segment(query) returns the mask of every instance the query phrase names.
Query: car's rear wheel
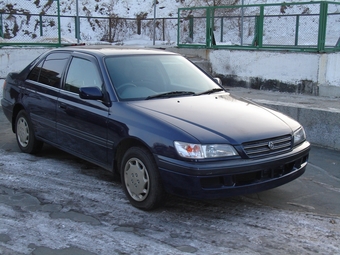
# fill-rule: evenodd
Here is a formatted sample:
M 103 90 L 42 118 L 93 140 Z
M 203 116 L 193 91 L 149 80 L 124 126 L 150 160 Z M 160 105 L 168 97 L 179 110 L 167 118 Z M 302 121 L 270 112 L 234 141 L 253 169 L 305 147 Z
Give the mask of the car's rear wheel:
M 33 126 L 25 111 L 21 110 L 16 117 L 15 128 L 16 137 L 18 145 L 21 151 L 32 154 L 36 153 L 40 151 L 43 145 L 43 142 L 36 139 L 34 133 Z
M 164 199 L 164 193 L 158 169 L 151 154 L 146 149 L 139 147 L 132 147 L 124 154 L 121 166 L 121 177 L 124 191 L 132 205 L 140 209 L 147 210 L 151 210 L 160 206 Z

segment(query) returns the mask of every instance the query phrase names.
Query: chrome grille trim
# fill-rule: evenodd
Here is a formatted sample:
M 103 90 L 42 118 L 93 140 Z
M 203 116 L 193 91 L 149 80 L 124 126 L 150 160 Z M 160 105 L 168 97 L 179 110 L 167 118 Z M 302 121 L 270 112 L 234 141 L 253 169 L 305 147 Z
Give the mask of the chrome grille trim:
M 277 137 L 269 139 L 262 140 L 249 142 L 245 143 L 242 144 L 244 152 L 246 153 L 249 158 L 251 158 L 269 156 L 273 154 L 283 153 L 288 151 L 291 150 L 292 146 L 292 137 L 291 135 L 287 135 L 285 136 Z M 269 143 L 272 143 L 273 147 L 272 150 L 269 146 Z

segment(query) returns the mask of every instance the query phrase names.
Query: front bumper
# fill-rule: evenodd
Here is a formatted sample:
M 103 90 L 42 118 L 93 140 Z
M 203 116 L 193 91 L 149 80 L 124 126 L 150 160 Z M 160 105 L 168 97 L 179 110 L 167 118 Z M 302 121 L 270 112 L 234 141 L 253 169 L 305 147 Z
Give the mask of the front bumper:
M 158 156 L 158 165 L 165 190 L 169 193 L 177 195 L 199 199 L 207 199 L 220 198 L 258 192 L 274 188 L 289 182 L 297 178 L 303 174 L 307 165 L 310 148 L 310 144 L 307 141 L 287 153 L 267 158 L 255 159 L 243 159 L 215 162 L 186 162 Z

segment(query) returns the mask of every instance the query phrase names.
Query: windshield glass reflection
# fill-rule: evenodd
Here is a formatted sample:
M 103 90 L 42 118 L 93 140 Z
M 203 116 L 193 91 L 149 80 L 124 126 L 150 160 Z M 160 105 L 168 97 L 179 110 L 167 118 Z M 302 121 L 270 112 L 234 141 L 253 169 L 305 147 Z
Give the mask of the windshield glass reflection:
M 138 56 L 119 56 L 106 58 L 105 61 L 109 75 L 118 95 L 121 100 L 138 100 L 152 97 L 157 98 L 157 95 L 166 94 L 184 96 L 194 94 L 198 94 L 213 90 L 220 87 L 211 79 L 201 71 L 193 64 L 182 56 L 174 55 L 142 55 Z M 179 93 L 181 92 L 191 92 L 189 93 Z

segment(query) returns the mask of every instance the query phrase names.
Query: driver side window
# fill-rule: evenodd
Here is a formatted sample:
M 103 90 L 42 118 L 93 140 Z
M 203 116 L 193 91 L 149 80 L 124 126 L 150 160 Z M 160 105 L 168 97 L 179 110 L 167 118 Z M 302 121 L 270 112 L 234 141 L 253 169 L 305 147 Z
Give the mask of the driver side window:
M 65 86 L 65 90 L 77 93 L 79 92 L 79 88 L 84 87 L 97 87 L 102 90 L 102 86 L 103 82 L 99 73 L 96 65 L 92 62 L 86 59 L 74 57 L 71 62 L 67 74 Z

